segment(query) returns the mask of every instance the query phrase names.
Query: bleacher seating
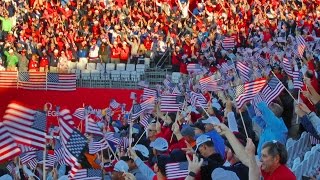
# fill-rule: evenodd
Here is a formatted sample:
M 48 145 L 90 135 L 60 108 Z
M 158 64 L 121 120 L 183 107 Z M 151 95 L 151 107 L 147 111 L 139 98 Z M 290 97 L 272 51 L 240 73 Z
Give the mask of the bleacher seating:
M 120 63 L 116 65 L 116 70 L 121 71 L 125 71 L 126 67 L 126 64 L 122 63 Z
M 113 63 L 107 63 L 106 66 L 106 71 L 110 71 L 115 70 L 115 64 Z

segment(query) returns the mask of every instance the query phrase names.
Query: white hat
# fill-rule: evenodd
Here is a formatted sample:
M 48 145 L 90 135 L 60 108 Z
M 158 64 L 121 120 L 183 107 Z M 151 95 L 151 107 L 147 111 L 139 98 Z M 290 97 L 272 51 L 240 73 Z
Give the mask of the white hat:
M 56 48 L 54 51 L 54 53 L 58 53 L 59 52 Z
M 207 124 L 215 124 L 213 125 L 217 124 L 220 124 L 220 120 L 216 117 L 215 116 L 211 116 L 206 120 L 202 120 L 202 123 Z
M 240 180 L 236 173 L 232 171 L 227 170 L 220 168 L 216 168 L 212 173 L 211 175 L 212 179 L 217 180 L 226 180 L 224 179 L 233 180 Z
M 150 147 L 151 147 L 155 149 L 160 151 L 164 151 L 168 150 L 168 141 L 167 143 L 166 139 L 159 137 L 161 138 L 158 138 L 154 141 L 150 143 Z
M 136 144 L 133 148 L 133 150 L 139 151 L 144 157 L 148 158 L 149 156 L 149 150 L 146 148 L 147 147 L 141 144 Z
M 9 49 L 8 53 L 9 51 L 9 53 L 13 53 L 13 49 Z
M 206 142 L 211 141 L 212 141 L 211 137 L 207 135 L 202 134 L 202 135 L 199 136 L 196 140 L 196 152 L 198 150 L 199 146 Z
M 125 161 L 121 160 L 117 162 L 114 167 L 114 171 L 121 172 L 128 172 L 129 171 L 129 167 L 127 163 Z

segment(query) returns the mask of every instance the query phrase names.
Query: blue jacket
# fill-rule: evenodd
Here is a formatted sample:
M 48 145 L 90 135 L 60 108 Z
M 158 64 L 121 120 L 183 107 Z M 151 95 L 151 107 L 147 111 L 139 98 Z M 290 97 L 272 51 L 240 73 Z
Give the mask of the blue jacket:
M 258 156 L 261 157 L 261 153 L 263 145 L 267 142 L 274 140 L 278 141 L 283 144 L 285 145 L 287 138 L 288 129 L 285 125 L 285 124 L 281 118 L 276 117 L 272 111 L 270 110 L 265 102 L 260 102 L 257 106 L 257 107 L 261 112 L 263 117 L 259 116 L 255 116 L 255 115 L 251 110 L 250 112 L 250 107 L 248 110 L 249 114 L 256 123 L 261 127 L 262 131 L 259 141 L 258 147 L 257 150 Z
M 220 154 L 223 160 L 225 156 L 225 147 L 224 140 L 215 130 L 211 130 L 213 131 L 210 131 L 204 134 L 210 136 L 212 139 L 213 140 L 216 152 Z

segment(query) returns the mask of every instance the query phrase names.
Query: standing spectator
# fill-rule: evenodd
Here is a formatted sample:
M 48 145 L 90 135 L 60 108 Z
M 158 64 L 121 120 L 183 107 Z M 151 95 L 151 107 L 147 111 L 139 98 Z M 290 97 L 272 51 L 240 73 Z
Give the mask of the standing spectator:
M 99 46 L 97 44 L 96 39 L 93 39 L 92 42 L 91 46 L 89 50 L 89 62 L 94 63 L 98 63 L 100 62 L 99 57 Z
M 18 70 L 21 72 L 26 72 L 28 71 L 28 67 L 29 61 L 26 55 L 26 51 L 24 48 L 20 53 L 16 53 L 17 56 L 19 61 L 18 64 Z
M 46 50 L 43 50 L 42 53 L 42 55 L 40 59 L 40 72 L 48 72 L 49 66 L 49 56 L 47 54 Z
M 126 42 L 123 42 L 122 45 L 120 52 L 120 62 L 123 63 L 128 63 L 129 54 L 130 52 L 128 51 L 130 51 L 129 47 L 128 47 Z
M 17 56 L 14 54 L 14 50 L 11 48 L 10 47 L 9 51 L 5 51 L 4 53 L 6 57 L 6 63 L 8 72 L 9 71 L 16 71 L 17 69 L 17 65 L 19 61 Z
M 106 39 L 102 39 L 102 43 L 99 49 L 99 56 L 102 62 L 105 63 L 110 63 L 110 46 L 106 43 L 107 41 Z
M 58 68 L 58 72 L 61 73 L 67 73 L 69 69 L 69 61 L 64 51 L 61 51 L 61 56 L 59 57 Z
M 57 72 L 57 68 L 59 60 L 59 52 L 56 48 L 53 52 L 53 54 L 51 54 L 50 59 L 50 65 L 49 63 L 50 67 L 49 68 L 50 72 Z
M 111 48 L 111 63 L 115 63 L 116 64 L 120 62 L 120 47 L 119 47 L 117 42 L 115 41 L 113 45 L 109 42 L 110 43 L 108 43 Z
M 138 55 L 138 51 L 140 44 L 140 39 L 135 36 L 131 39 L 133 40 L 131 42 L 127 37 L 126 35 L 125 38 L 128 43 L 129 45 L 130 43 L 131 49 L 131 54 L 130 63 L 137 63 L 138 57 L 139 53 Z
M 35 72 L 39 71 L 39 67 L 38 56 L 36 54 L 32 54 L 31 59 L 29 62 L 28 68 L 29 66 L 29 72 Z
M 12 22 L 7 13 L 5 13 L 3 17 L 1 16 L 0 15 L 0 19 L 2 22 L 2 29 L 1 27 L 2 35 L 2 39 L 6 39 L 9 32 L 12 31 Z

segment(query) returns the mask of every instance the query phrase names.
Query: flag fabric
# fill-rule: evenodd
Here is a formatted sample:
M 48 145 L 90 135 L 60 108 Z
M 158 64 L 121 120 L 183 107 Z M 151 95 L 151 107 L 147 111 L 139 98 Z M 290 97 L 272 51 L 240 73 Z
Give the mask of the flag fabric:
M 20 72 L 19 75 L 19 88 L 25 89 L 36 90 L 45 90 L 46 88 L 46 84 L 47 74 L 44 72 Z
M 18 80 L 18 72 L 16 71 L 0 71 L 0 87 L 3 88 L 17 88 L 18 82 L 17 84 Z
M 46 142 L 46 137 L 45 139 L 46 133 L 45 134 L 46 126 L 46 121 L 47 121 L 45 112 L 36 111 L 25 107 L 15 103 L 10 103 L 7 108 L 7 109 L 3 118 L 3 122 L 6 127 L 10 133 L 13 139 L 19 144 L 21 144 L 39 149 L 44 149 Z
M 137 96 L 135 92 L 131 92 L 130 95 L 130 99 L 132 100 L 136 100 L 137 98 Z
M 140 104 L 135 104 L 132 106 L 131 119 L 133 120 L 137 119 L 143 111 Z
M 197 72 L 201 72 L 202 70 L 199 64 L 197 64 L 191 63 L 193 64 L 188 64 L 187 67 L 187 71 L 190 73 Z
M 56 155 L 55 157 L 52 150 L 48 150 L 45 155 L 45 162 L 46 168 L 51 167 L 53 167 L 56 161 Z M 43 164 L 44 162 L 43 158 L 44 152 L 45 151 L 37 151 L 36 153 L 36 157 L 39 164 Z
M 225 73 L 230 70 L 235 68 L 234 63 L 232 61 L 228 61 L 226 62 L 225 62 L 221 64 L 220 68 L 219 68 L 222 73 Z
M 120 143 L 119 141 L 118 148 L 121 150 L 119 151 L 123 151 L 129 147 L 129 138 L 127 137 L 123 137 L 121 138 L 120 139 Z
M 302 72 L 298 71 L 294 71 L 296 72 L 293 72 L 293 84 L 295 89 L 300 89 L 302 88 L 304 84 L 303 83 L 303 76 Z
M 85 108 L 81 107 L 82 108 L 77 108 L 73 114 L 73 116 L 77 117 L 78 119 L 83 120 L 85 119 Z
M 13 162 L 9 162 L 6 167 L 7 171 L 8 170 L 10 174 L 14 174 L 15 164 Z
M 37 154 L 35 153 L 38 151 L 33 151 L 31 152 L 27 152 L 20 155 L 20 159 L 22 164 L 26 164 L 27 163 L 31 160 L 35 158 L 37 158 Z
M 32 147 L 27 146 L 20 144 L 18 146 L 20 149 L 22 154 L 23 153 L 32 151 L 36 151 L 36 149 Z
M 105 138 L 101 137 L 94 137 L 91 142 L 90 141 L 88 145 L 89 149 L 89 154 L 94 154 L 101 151 L 102 150 L 108 148 L 108 144 Z
M 7 161 L 14 158 L 14 157 L 19 155 L 21 152 L 21 151 L 17 144 L 11 136 L 11 135 L 2 122 L 0 122 L 0 162 Z
M 31 169 L 35 169 L 38 163 L 37 159 L 35 158 L 31 159 L 31 160 L 27 162 L 27 164 L 30 168 Z
M 268 105 L 276 98 L 277 98 L 282 91 L 282 90 L 286 88 L 284 86 L 276 77 L 272 77 L 266 85 L 261 91 L 264 97 L 265 97 L 265 101 Z
M 61 141 L 58 139 L 53 139 L 55 140 L 54 149 L 54 154 L 56 162 L 60 164 L 60 165 L 63 164 L 64 164 L 64 150 L 62 146 Z
M 149 118 L 152 116 L 149 114 L 144 114 L 142 118 L 140 120 L 140 124 L 145 128 L 147 128 L 149 125 Z
M 262 78 L 264 79 L 260 79 L 250 82 L 246 83 L 242 85 L 238 85 L 236 88 L 236 100 L 237 106 L 239 109 L 243 106 L 246 101 L 252 100 L 257 93 L 260 92 L 265 85 L 266 81 L 266 79 Z
M 290 59 L 284 58 L 283 57 L 282 66 L 282 67 L 287 74 L 287 75 L 292 77 L 293 76 L 292 65 L 292 63 L 288 60 Z
M 221 80 L 214 80 L 214 77 L 212 76 L 208 76 L 210 77 L 203 78 L 199 80 L 200 87 L 202 91 L 216 91 L 221 90 L 221 87 L 218 86 L 218 82 Z
M 179 111 L 180 107 L 181 107 L 181 103 L 179 102 L 177 102 L 177 95 L 164 95 L 162 96 L 161 97 L 160 104 L 160 108 L 161 112 L 175 112 Z
M 144 111 L 150 110 L 152 111 L 154 109 L 155 105 L 155 97 L 151 97 L 149 98 L 140 104 L 141 105 L 141 109 Z
M 297 46 L 297 51 L 299 56 L 302 57 L 305 49 L 306 47 L 306 42 L 304 38 L 300 35 L 299 34 L 296 38 Z
M 166 88 L 171 90 L 171 88 L 172 90 L 174 86 L 173 82 L 172 84 L 170 80 L 166 78 L 167 79 L 164 79 L 163 83 Z
M 171 179 L 184 178 L 188 176 L 188 162 L 177 162 L 175 163 L 170 163 L 166 164 L 165 168 L 166 170 L 166 175 L 167 179 Z
M 90 168 L 91 169 L 79 169 L 75 175 L 72 179 L 90 180 L 101 180 L 102 176 L 102 170 L 98 169 L 94 169 Z
M 177 95 L 181 94 L 181 92 L 178 86 L 175 86 L 172 91 L 172 94 L 177 94 Z
M 204 98 L 203 94 L 199 93 L 196 93 L 192 91 L 190 93 L 190 99 L 192 106 L 201 107 L 206 108 L 207 106 L 207 101 L 205 97 Z
M 156 99 L 157 95 L 157 91 L 153 89 L 147 88 L 145 88 L 143 89 L 142 100 L 150 99 L 148 98 L 155 97 Z
M 256 95 L 251 101 L 251 103 L 254 109 L 256 116 L 262 116 L 262 115 L 261 111 L 257 108 L 257 104 L 264 101 L 264 98 L 262 93 L 261 92 L 257 94 Z
M 250 80 L 250 73 L 251 71 L 249 67 L 247 66 L 249 65 L 247 65 L 242 62 L 239 61 L 236 63 L 237 67 L 238 72 L 239 70 L 240 77 L 242 77 L 245 82 L 251 81 Z
M 85 121 L 85 132 L 88 133 L 98 135 L 103 136 L 103 134 L 101 130 L 98 126 L 96 122 L 90 117 L 92 116 L 88 116 Z
M 114 136 L 114 132 L 106 132 L 105 135 L 105 139 L 112 142 L 116 144 L 119 144 L 120 143 L 120 139 Z
M 83 149 L 86 147 L 87 143 L 87 139 L 83 134 L 73 127 L 72 123 L 72 116 L 70 115 L 70 111 L 66 109 L 65 109 L 61 111 L 60 110 L 58 119 L 60 127 L 60 136 L 63 149 L 64 155 L 63 155 L 65 163 L 70 166 L 71 166 L 71 170 L 69 175 L 71 178 L 74 177 L 75 173 L 81 168 L 81 166 L 78 161 L 83 152 Z
M 264 67 L 267 66 L 268 63 L 267 60 L 259 55 L 256 59 L 260 67 Z
M 52 73 L 48 73 L 47 76 L 47 88 L 48 90 L 65 91 L 72 91 L 76 90 L 76 78 L 77 80 L 76 74 L 72 73 L 73 74 L 68 74 Z
M 235 38 L 233 37 L 225 37 L 222 42 L 222 46 L 225 50 L 229 50 L 234 48 L 235 46 Z
M 112 109 L 116 109 L 120 107 L 120 103 L 118 103 L 115 99 L 111 99 L 110 104 L 110 106 Z

